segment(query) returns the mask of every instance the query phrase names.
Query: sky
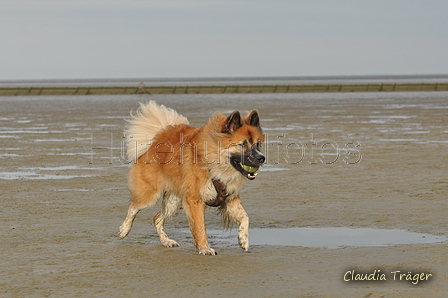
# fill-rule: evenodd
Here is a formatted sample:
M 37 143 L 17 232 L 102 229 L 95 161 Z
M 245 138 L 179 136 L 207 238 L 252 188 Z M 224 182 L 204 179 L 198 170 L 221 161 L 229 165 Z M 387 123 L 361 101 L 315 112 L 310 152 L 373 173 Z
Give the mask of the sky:
M 59 79 L 148 78 L 241 77 L 369 75 L 448 74 L 448 0 L 274 0 L 196 0 L 158 0 L 0 0 L 0 80 Z

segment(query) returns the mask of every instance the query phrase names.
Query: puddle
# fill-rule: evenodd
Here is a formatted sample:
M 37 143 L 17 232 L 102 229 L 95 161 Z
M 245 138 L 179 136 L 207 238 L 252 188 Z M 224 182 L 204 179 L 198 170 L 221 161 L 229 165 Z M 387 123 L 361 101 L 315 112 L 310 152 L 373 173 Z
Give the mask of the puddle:
M 266 165 L 267 166 L 261 167 L 259 171 L 264 172 L 280 171 L 284 171 L 289 169 L 277 167 L 270 167 Z
M 75 170 L 96 170 L 99 168 L 94 168 L 75 166 L 58 166 L 54 167 L 34 167 L 22 168 L 20 169 L 33 170 L 37 170 L 56 171 Z
M 16 154 L 12 154 L 6 153 L 8 154 L 0 154 L 0 158 L 6 158 L 13 157 L 17 157 L 20 155 Z
M 19 169 L 23 171 L 11 172 L 0 172 L 0 180 L 39 180 L 62 179 L 82 178 L 91 177 L 96 177 L 99 175 L 85 174 L 72 174 L 70 175 L 58 173 L 54 174 L 45 173 L 41 173 L 41 171 L 57 172 L 60 171 L 62 172 L 74 170 L 82 170 L 80 171 L 89 170 L 98 170 L 98 168 L 89 167 L 71 166 L 57 166 L 53 167 L 24 167 Z
M 79 152 L 77 153 L 47 153 L 47 155 L 52 155 L 71 156 L 82 155 L 91 156 L 97 153 L 85 152 Z
M 291 246 L 310 247 L 339 248 L 344 247 L 387 246 L 409 244 L 427 244 L 443 242 L 448 240 L 446 236 L 440 236 L 411 232 L 405 230 L 393 229 L 392 230 L 386 229 L 360 228 L 356 229 L 352 228 L 337 227 L 333 228 L 296 228 L 274 229 L 250 229 L 250 245 L 270 245 Z M 224 243 L 237 244 L 236 235 L 236 229 L 229 232 L 225 232 L 217 230 L 212 230 L 208 231 L 211 240 Z
M 37 142 L 71 142 L 78 141 L 78 139 L 77 138 L 74 138 L 70 139 L 35 139 L 32 141 Z
M 275 128 L 263 127 L 263 130 L 268 131 L 288 131 L 293 130 L 296 128 L 290 127 L 279 127 Z
M 413 139 L 399 138 L 391 138 L 389 139 L 378 139 L 378 141 L 383 142 L 417 142 L 421 140 L 417 139 Z
M 404 133 L 408 134 L 428 134 L 431 132 L 429 131 L 409 131 Z
M 97 177 L 94 175 L 62 175 L 42 174 L 38 174 L 34 172 L 0 172 L 0 180 L 44 180 L 63 179 L 82 178 L 93 177 Z
M 64 131 L 58 131 L 56 130 L 50 131 L 44 130 L 46 131 L 38 130 L 6 130 L 1 132 L 3 134 L 60 134 L 67 133 Z M 47 129 L 45 128 L 35 128 L 38 129 Z

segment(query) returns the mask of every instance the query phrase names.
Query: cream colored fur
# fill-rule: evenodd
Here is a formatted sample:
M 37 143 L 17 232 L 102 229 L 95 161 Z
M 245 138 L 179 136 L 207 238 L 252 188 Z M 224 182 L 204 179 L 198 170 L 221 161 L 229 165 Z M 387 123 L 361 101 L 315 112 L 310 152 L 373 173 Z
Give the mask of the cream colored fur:
M 151 101 L 146 104 L 140 102 L 140 106 L 135 113 L 131 113 L 131 117 L 128 121 L 128 124 L 125 133 L 127 148 L 127 156 L 129 162 L 134 162 L 147 151 L 152 141 L 156 135 L 168 127 L 183 124 L 188 125 L 189 123 L 186 117 L 179 114 L 174 110 L 166 107 L 163 105 L 158 105 L 155 101 Z

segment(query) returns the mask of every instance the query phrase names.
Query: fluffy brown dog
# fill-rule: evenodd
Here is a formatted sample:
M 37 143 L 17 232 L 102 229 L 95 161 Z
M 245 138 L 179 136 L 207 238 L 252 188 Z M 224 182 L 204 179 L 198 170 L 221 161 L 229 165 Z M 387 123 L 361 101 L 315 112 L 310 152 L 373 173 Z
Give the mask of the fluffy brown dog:
M 141 104 L 139 109 L 131 118 L 126 132 L 129 160 L 133 162 L 129 174 L 129 186 L 131 194 L 131 201 L 126 218 L 118 230 L 120 238 L 125 237 L 131 229 L 135 217 L 141 209 L 154 205 L 159 199 L 163 198 L 162 209 L 154 218 L 154 223 L 162 245 L 175 248 L 179 244 L 167 236 L 163 226 L 166 219 L 183 207 L 189 220 L 189 225 L 199 254 L 212 255 L 217 254 L 208 244 L 204 220 L 205 206 L 219 207 L 225 225 L 229 226 L 236 222 L 239 226 L 238 239 L 241 247 L 247 252 L 249 245 L 248 235 L 249 219 L 241 203 L 240 192 L 245 179 L 254 180 L 258 169 L 266 159 L 259 150 L 264 140 L 258 113 L 255 109 L 243 118 L 237 110 L 227 117 L 218 112 L 202 127 L 194 128 L 188 125 L 188 120 L 173 110 L 152 101 L 145 105 Z

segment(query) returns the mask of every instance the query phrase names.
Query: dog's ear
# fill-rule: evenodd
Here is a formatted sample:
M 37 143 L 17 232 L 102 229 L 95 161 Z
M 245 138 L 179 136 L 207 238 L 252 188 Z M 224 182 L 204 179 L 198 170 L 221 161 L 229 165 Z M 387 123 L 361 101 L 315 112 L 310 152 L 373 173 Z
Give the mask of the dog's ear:
M 233 133 L 234 132 L 243 125 L 239 111 L 234 111 L 227 119 L 225 130 L 225 132 L 229 133 Z
M 256 127 L 259 129 L 261 129 L 259 115 L 257 110 L 253 110 L 249 115 L 248 117 L 248 121 L 249 125 Z

